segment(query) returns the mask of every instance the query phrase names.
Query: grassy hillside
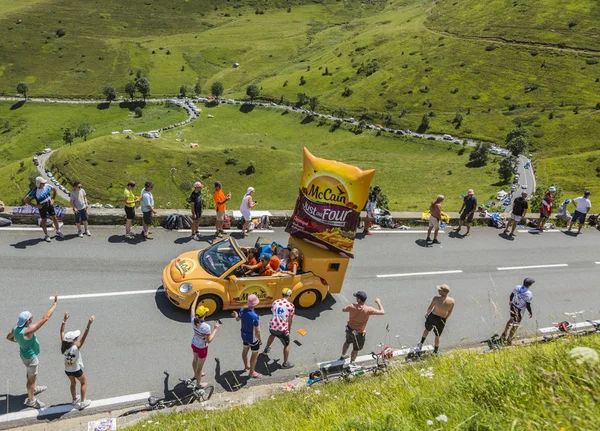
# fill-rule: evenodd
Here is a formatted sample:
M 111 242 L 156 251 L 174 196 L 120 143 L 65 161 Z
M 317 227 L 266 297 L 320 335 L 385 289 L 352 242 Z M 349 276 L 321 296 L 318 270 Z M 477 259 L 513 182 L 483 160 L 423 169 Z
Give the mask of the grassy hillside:
M 379 377 L 360 377 L 349 383 L 341 382 L 278 395 L 249 406 L 239 406 L 218 411 L 204 411 L 164 414 L 151 417 L 153 421 L 143 420 L 127 430 L 158 429 L 169 431 L 192 429 L 210 429 L 215 431 L 237 429 L 279 430 L 284 420 L 286 430 L 352 430 L 359 431 L 408 430 L 466 430 L 589 431 L 598 430 L 600 371 L 596 352 L 596 362 L 578 364 L 568 353 L 575 347 L 586 347 L 600 351 L 600 336 L 590 336 L 485 354 L 468 351 L 456 351 L 429 361 L 406 366 Z
M 307 146 L 316 156 L 339 160 L 365 168 L 376 168 L 375 183 L 380 185 L 389 198 L 391 208 L 422 212 L 439 192 L 446 194 L 448 207 L 458 210 L 460 197 L 470 187 L 476 187 L 480 197 L 484 199 L 496 190 L 497 175 L 492 165 L 481 169 L 467 168 L 469 149 L 463 155 L 456 155 L 461 146 L 446 143 L 399 137 L 377 136 L 372 131 L 355 134 L 344 127 L 335 130 L 331 123 L 311 122 L 303 116 L 294 113 L 284 114 L 280 110 L 257 108 L 248 113 L 242 113 L 238 105 L 222 105 L 216 108 L 204 109 L 201 118 L 185 129 L 164 133 L 160 139 L 150 141 L 144 138 L 130 139 L 124 136 L 101 137 L 69 148 L 61 148 L 50 160 L 56 172 L 70 180 L 77 178 L 84 182 L 89 196 L 104 202 L 120 203 L 123 186 L 131 179 L 141 183 L 149 178 L 157 184 L 154 190 L 157 207 L 184 207 L 194 181 L 199 179 L 210 185 L 216 180 L 222 181 L 226 190 L 234 193 L 229 209 L 236 209 L 248 185 L 256 188 L 256 199 L 264 209 L 290 209 L 295 203 L 302 166 L 302 147 Z M 253 162 L 257 171 L 250 176 L 243 172 Z M 199 148 L 190 148 L 190 143 L 199 143 Z M 215 118 L 206 118 L 211 113 Z

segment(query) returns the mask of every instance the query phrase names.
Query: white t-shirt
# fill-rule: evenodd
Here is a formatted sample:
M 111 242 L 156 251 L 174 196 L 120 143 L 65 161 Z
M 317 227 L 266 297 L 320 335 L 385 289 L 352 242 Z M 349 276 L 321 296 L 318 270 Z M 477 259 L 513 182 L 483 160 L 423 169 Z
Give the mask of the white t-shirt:
M 85 191 L 82 187 L 80 190 L 75 189 L 71 192 L 70 201 L 73 207 L 78 210 L 83 210 L 86 208 L 87 204 L 87 196 Z
M 192 340 L 192 345 L 198 348 L 204 348 L 208 346 L 207 338 L 211 333 L 211 329 L 209 325 L 203 320 L 198 327 L 194 323 L 194 316 L 191 319 L 192 326 L 194 333 Z
M 587 198 L 586 198 L 582 196 L 577 198 L 573 201 L 576 206 L 576 211 L 585 214 L 588 212 L 591 207 L 591 201 Z
M 533 297 L 533 293 L 525 286 L 519 285 L 514 288 L 513 291 L 514 296 L 512 300 L 512 304 L 518 309 L 522 309 L 526 308 L 528 303 L 531 303 Z
M 83 366 L 82 357 L 77 345 L 75 344 L 65 351 L 63 355 L 64 357 L 64 363 L 65 371 L 71 372 L 75 372 L 80 370 Z

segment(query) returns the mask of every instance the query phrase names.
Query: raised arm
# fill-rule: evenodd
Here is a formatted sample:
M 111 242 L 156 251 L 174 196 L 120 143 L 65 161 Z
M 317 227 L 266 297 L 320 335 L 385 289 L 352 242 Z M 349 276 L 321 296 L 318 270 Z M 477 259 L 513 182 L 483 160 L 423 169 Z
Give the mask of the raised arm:
M 214 327 L 211 333 L 208 337 L 207 339 L 207 343 L 211 343 L 214 338 L 216 334 L 219 329 L 220 325 L 218 320 L 216 320 L 214 326 Z
M 199 295 L 199 291 L 196 291 L 195 293 L 195 297 L 193 301 L 192 306 L 190 310 L 190 314 L 191 318 L 194 318 L 196 313 L 197 303 Z
M 54 312 L 57 305 L 58 299 L 58 294 L 59 293 L 55 292 L 54 297 L 54 301 L 52 305 L 49 310 L 45 313 L 39 321 L 32 324 L 28 326 L 26 330 L 24 336 L 28 336 L 32 334 L 41 328 L 48 320 Z
M 384 315 L 385 313 L 385 311 L 383 307 L 379 298 L 377 298 L 376 297 L 375 302 L 378 307 L 378 310 L 374 311 L 373 314 L 374 315 Z
M 88 321 L 87 327 L 86 328 L 80 340 L 77 345 L 78 349 L 81 349 L 86 339 L 89 332 L 89 330 L 95 318 L 94 316 L 91 316 Z
M 65 312 L 63 318 L 63 320 L 60 327 L 60 340 L 63 341 L 64 337 L 64 331 L 66 322 L 70 316 L 68 312 Z

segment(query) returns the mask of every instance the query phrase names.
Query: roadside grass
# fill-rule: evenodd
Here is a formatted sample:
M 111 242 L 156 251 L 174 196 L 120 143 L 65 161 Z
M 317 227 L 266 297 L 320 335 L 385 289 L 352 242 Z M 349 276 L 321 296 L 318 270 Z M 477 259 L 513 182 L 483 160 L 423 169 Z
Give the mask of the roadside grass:
M 403 430 L 537 430 L 588 431 L 597 430 L 600 413 L 600 364 L 576 363 L 569 353 L 574 347 L 586 347 L 600 351 L 600 338 L 597 334 L 499 351 L 489 354 L 467 350 L 456 350 L 424 362 L 394 368 L 387 374 L 375 377 L 361 376 L 350 382 L 338 382 L 276 395 L 250 405 L 207 411 L 201 410 L 153 415 L 152 421 L 143 419 L 126 430 L 158 429 L 169 431 L 200 429 L 222 430 L 241 429 L 255 429 L 274 430 L 280 429 L 284 420 L 286 430 L 352 430 L 356 431 Z
M 303 115 L 274 109 L 256 108 L 247 113 L 240 112 L 244 107 L 223 104 L 215 108 L 203 108 L 202 116 L 186 128 L 166 132 L 157 140 L 119 136 L 102 137 L 67 148 L 61 148 L 49 160 L 54 174 L 64 181 L 78 179 L 84 183 L 90 199 L 117 204 L 121 202 L 122 188 L 131 179 L 140 184 L 149 179 L 156 184 L 154 192 L 157 207 L 185 207 L 194 182 L 199 179 L 210 188 L 215 180 L 222 181 L 226 192 L 231 191 L 233 196 L 228 209 L 236 209 L 248 185 L 256 188 L 255 197 L 262 209 L 292 209 L 296 200 L 302 167 L 302 148 L 306 145 L 316 156 L 354 164 L 364 169 L 376 168 L 374 183 L 380 185 L 388 197 L 391 210 L 424 211 L 439 192 L 447 196 L 446 207 L 449 211 L 458 210 L 461 204 L 460 197 L 472 186 L 483 200 L 495 193 L 497 177 L 493 161 L 485 168 L 467 168 L 469 148 L 461 155 L 457 154 L 461 146 L 450 143 L 392 136 L 377 136 L 373 130 L 357 134 L 348 130 L 345 124 L 333 132 L 332 122 L 311 121 Z M 248 176 L 244 171 L 253 162 L 256 172 Z M 190 143 L 198 143 L 200 148 L 190 148 Z M 215 118 L 206 118 L 211 113 Z

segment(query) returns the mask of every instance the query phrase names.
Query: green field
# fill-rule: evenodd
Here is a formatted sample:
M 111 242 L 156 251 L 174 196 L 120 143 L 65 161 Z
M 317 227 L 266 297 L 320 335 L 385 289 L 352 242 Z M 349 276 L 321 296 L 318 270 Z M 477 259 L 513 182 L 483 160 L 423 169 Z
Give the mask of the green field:
M 248 84 L 258 84 L 263 98 L 295 102 L 300 91 L 319 98 L 318 112 L 344 109 L 357 119 L 416 131 L 424 114 L 431 115 L 430 131 L 501 142 L 509 130 L 520 124 L 528 128 L 537 175 L 544 184 L 557 183 L 569 196 L 581 193 L 583 187 L 600 190 L 600 150 L 596 141 L 600 130 L 600 7 L 595 0 L 523 0 L 514 2 L 494 0 L 439 0 L 345 1 L 238 1 L 184 2 L 133 0 L 125 3 L 111 0 L 98 4 L 89 0 L 53 0 L 18 2 L 11 0 L 0 5 L 0 93 L 14 95 L 18 81 L 29 82 L 31 96 L 100 97 L 104 84 L 113 84 L 122 96 L 122 87 L 139 71 L 150 79 L 152 96 L 176 95 L 181 85 L 199 82 L 207 95 L 213 82 L 222 81 L 227 97 L 243 98 Z M 402 178 L 416 191 L 428 165 L 415 166 L 420 176 Z M 103 197 L 110 182 L 119 183 L 122 179 L 110 176 L 97 192 Z M 467 177 L 463 181 L 485 189 L 491 181 L 478 183 Z M 459 110 L 464 118 L 458 129 L 452 121 Z M 422 199 L 410 192 L 403 200 Z M 273 205 L 283 204 L 285 200 L 274 198 Z M 344 97 L 341 92 L 347 87 L 351 95 Z M 56 33 L 61 28 L 66 34 L 59 38 Z
M 144 418 L 135 426 L 125 428 L 131 430 L 160 429 L 166 431 L 180 431 L 198 429 L 209 429 L 214 431 L 243 429 L 280 430 L 283 420 L 288 431 L 303 430 L 362 431 L 415 430 L 558 431 L 593 431 L 598 430 L 600 373 L 598 354 L 600 347 L 600 336 L 592 335 L 486 354 L 479 352 L 460 350 L 449 352 L 439 358 L 394 369 L 390 373 L 377 377 L 361 376 L 352 381 L 313 386 L 307 390 L 279 394 L 252 404 L 232 407 L 228 403 L 222 410 L 210 411 L 203 410 L 156 415 L 150 420 Z M 596 360 L 579 364 L 570 355 L 570 350 L 577 347 L 586 347 L 596 352 Z
M 223 182 L 225 190 L 233 193 L 233 199 L 229 209 L 237 209 L 247 186 L 256 187 L 255 198 L 263 209 L 291 209 L 296 201 L 302 167 L 302 149 L 305 145 L 317 156 L 354 164 L 364 169 L 376 168 L 375 183 L 380 185 L 389 198 L 392 210 L 424 211 L 439 192 L 448 195 L 447 206 L 451 210 L 460 205 L 460 196 L 470 187 L 477 187 L 480 198 L 488 198 L 496 189 L 497 176 L 492 166 L 476 169 L 467 168 L 469 150 L 458 156 L 459 145 L 409 138 L 382 136 L 377 137 L 373 131 L 356 134 L 343 127 L 333 131 L 332 122 L 322 123 L 318 120 L 307 122 L 306 117 L 293 113 L 284 114 L 281 110 L 258 108 L 244 114 L 238 105 L 221 105 L 215 108 L 204 108 L 200 119 L 183 129 L 166 132 L 158 140 L 130 139 L 124 136 L 103 137 L 68 148 L 62 148 L 50 159 L 54 172 L 66 180 L 78 179 L 83 182 L 90 197 L 101 202 L 120 203 L 124 185 L 131 179 L 139 183 L 150 180 L 156 183 L 154 193 L 158 207 L 183 207 L 195 181 L 200 180 L 211 186 L 216 179 Z M 249 176 L 243 172 L 252 161 L 257 171 Z M 190 148 L 190 143 L 198 143 L 200 148 Z M 215 118 L 206 118 L 211 113 Z

